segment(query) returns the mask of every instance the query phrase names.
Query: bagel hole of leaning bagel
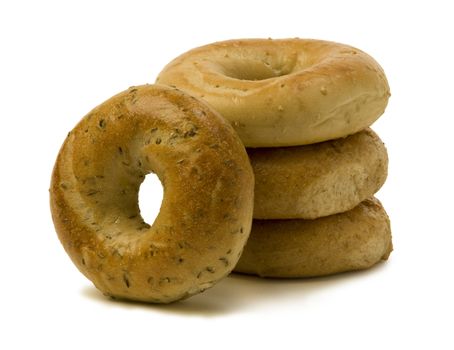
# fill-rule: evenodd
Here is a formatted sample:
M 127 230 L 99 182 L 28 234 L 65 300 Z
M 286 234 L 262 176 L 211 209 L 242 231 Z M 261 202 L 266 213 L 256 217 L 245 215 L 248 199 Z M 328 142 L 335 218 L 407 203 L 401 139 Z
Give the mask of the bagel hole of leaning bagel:
M 265 61 L 257 60 L 248 60 L 245 59 L 241 60 L 235 60 L 223 65 L 223 72 L 225 76 L 236 79 L 242 80 L 246 80 L 255 81 L 268 79 L 286 75 L 291 73 L 292 67 L 274 67 L 270 64 Z
M 140 186 L 139 193 L 139 203 L 140 213 L 143 219 L 147 224 L 152 225 L 159 213 L 163 198 L 163 187 L 157 175 L 153 173 L 147 174 L 144 180 Z

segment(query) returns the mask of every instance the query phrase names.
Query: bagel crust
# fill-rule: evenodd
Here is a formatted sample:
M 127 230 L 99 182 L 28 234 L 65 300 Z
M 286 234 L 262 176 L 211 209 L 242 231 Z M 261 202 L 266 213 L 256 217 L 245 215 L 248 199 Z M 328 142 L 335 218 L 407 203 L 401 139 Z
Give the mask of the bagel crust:
M 68 135 L 58 155 L 51 180 L 50 197 L 52 215 L 59 238 L 77 268 L 107 296 L 157 303 L 168 303 L 203 291 L 231 272 L 237 261 L 250 231 L 253 201 L 253 173 L 244 147 L 232 127 L 207 105 L 178 90 L 163 86 L 146 85 L 131 88 L 109 99 L 86 115 Z M 138 192 L 145 175 L 155 171 L 165 190 L 159 215 L 151 226 L 143 221 L 138 204 Z
M 266 277 L 290 278 L 295 277 L 313 277 L 369 268 L 379 262 L 388 258 L 392 250 L 391 232 L 389 219 L 383 207 L 376 198 L 366 200 L 350 211 L 313 220 L 254 220 L 249 240 L 235 269 L 238 272 Z
M 372 57 L 354 47 L 327 41 L 303 39 L 246 39 L 219 42 L 193 49 L 176 58 L 162 70 L 156 81 L 162 84 L 174 86 L 205 100 L 224 116 L 233 125 L 246 147 L 272 147 L 310 144 L 342 137 L 355 133 L 369 126 L 384 112 L 390 93 L 388 82 L 382 69 Z
M 385 181 L 387 176 L 388 160 L 386 148 L 377 135 L 370 129 L 365 130 L 344 138 L 311 145 L 279 148 L 254 148 L 248 150 L 255 177 L 254 218 L 263 219 L 289 219 L 294 218 L 313 219 L 347 211 L 353 208 L 379 190 Z

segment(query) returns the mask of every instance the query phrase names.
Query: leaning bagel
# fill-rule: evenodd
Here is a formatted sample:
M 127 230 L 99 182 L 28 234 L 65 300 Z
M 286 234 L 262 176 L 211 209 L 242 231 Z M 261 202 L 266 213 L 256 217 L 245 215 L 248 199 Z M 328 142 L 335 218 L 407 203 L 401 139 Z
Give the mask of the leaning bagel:
M 249 148 L 248 152 L 255 176 L 254 218 L 265 219 L 289 219 L 294 218 L 311 219 L 343 212 L 350 210 L 364 200 L 377 192 L 386 180 L 387 174 L 388 160 L 386 148 L 377 135 L 370 128 L 344 138 L 311 145 L 279 148 Z
M 346 136 L 370 126 L 384 111 L 390 94 L 389 87 L 383 70 L 373 58 L 358 49 L 345 45 L 327 41 L 299 39 L 247 39 L 219 42 L 193 49 L 170 62 L 161 72 L 156 81 L 162 84 L 175 86 L 205 100 L 231 122 L 244 144 L 249 147 L 272 147 L 310 144 Z
M 166 303 L 192 295 L 210 287 L 234 268 L 250 231 L 253 200 L 253 173 L 244 147 L 231 126 L 221 117 L 205 104 L 175 89 L 151 85 L 134 87 L 111 98 L 90 112 L 69 134 L 60 151 L 53 171 L 50 193 L 52 215 L 57 232 L 64 247 L 78 269 L 106 295 L 149 302 Z M 142 219 L 138 204 L 138 193 L 140 185 L 146 175 L 155 171 L 164 186 L 164 196 L 159 215 L 151 226 Z
M 387 259 L 392 250 L 391 230 L 388 216 L 378 200 L 373 198 L 364 201 L 359 205 L 350 211 L 313 220 L 254 220 L 250 237 L 235 271 L 265 277 L 277 277 L 281 278 L 296 277 L 312 277 L 368 268 L 383 260 Z

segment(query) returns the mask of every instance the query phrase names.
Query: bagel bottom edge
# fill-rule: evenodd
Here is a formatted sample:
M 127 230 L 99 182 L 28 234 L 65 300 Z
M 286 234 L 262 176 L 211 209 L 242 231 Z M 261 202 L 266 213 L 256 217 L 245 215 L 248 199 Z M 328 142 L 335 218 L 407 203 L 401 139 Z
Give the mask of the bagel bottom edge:
M 380 202 L 373 197 L 362 202 L 352 210 L 342 213 L 311 220 L 296 219 L 286 220 L 254 220 L 249 239 L 234 272 L 255 275 L 262 277 L 285 278 L 296 278 L 325 276 L 349 271 L 360 270 L 369 268 L 383 260 L 387 260 L 393 249 L 391 231 L 389 218 Z

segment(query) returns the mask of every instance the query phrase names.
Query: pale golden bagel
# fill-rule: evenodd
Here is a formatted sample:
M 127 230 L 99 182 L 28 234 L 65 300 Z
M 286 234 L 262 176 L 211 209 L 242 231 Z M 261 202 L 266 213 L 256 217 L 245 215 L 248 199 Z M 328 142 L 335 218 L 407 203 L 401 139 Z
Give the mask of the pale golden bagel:
M 350 211 L 313 220 L 254 220 L 250 237 L 235 271 L 265 277 L 278 277 L 282 278 L 323 276 L 342 272 L 369 268 L 380 261 L 387 259 L 392 250 L 392 244 L 389 218 L 378 200 L 369 198 Z
M 253 173 L 244 147 L 231 126 L 220 116 L 205 104 L 182 92 L 168 87 L 147 85 L 131 88 L 113 97 L 91 111 L 68 135 L 60 151 L 53 172 L 50 191 L 51 207 L 54 223 L 61 242 L 78 269 L 106 295 L 149 302 L 167 303 L 192 295 L 210 287 L 234 268 L 248 236 L 252 219 L 253 193 Z M 145 223 L 140 214 L 138 203 L 139 188 L 146 174 L 155 172 L 163 184 L 164 194 L 160 212 L 152 226 Z
M 255 176 L 254 218 L 265 219 L 287 219 L 294 218 L 313 219 L 346 211 L 351 209 L 378 191 L 385 181 L 387 176 L 388 159 L 386 148 L 377 135 L 370 128 L 344 138 L 310 145 L 279 148 L 261 148 L 247 149 Z
M 370 126 L 384 111 L 390 95 L 389 87 L 383 70 L 373 58 L 358 49 L 345 45 L 328 41 L 301 39 L 246 39 L 219 42 L 193 49 L 176 58 L 162 70 L 156 81 L 161 84 L 175 86 L 208 102 L 231 123 L 246 147 L 269 147 L 303 145 L 344 137 Z

